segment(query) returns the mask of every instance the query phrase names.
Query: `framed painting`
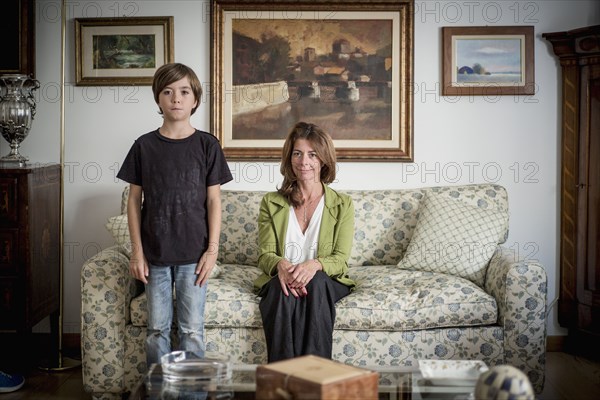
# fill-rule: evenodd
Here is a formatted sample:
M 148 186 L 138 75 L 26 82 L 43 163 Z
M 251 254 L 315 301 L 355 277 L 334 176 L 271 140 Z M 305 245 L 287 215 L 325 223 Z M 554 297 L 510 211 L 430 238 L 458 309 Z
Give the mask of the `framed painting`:
M 297 122 L 302 121 L 316 124 L 332 136 L 339 160 L 368 161 L 413 161 L 413 99 L 412 95 L 413 53 L 413 0 L 359 1 L 328 1 L 298 2 L 293 0 L 266 1 L 212 0 L 211 108 L 211 129 L 220 140 L 227 159 L 280 159 L 284 139 Z
M 535 94 L 534 71 L 534 26 L 500 26 L 496 27 L 442 27 L 443 45 L 443 78 L 442 95 L 530 95 Z
M 21 74 L 32 76 L 35 72 L 35 35 L 34 0 L 4 0 L 0 6 L 0 15 L 2 15 L 2 26 L 0 30 L 2 33 L 2 42 L 0 46 L 1 55 L 0 59 L 0 74 Z
M 173 30 L 173 17 L 132 17 L 104 18 L 80 18 L 75 20 L 76 85 L 83 86 L 108 85 L 114 86 L 121 85 L 151 85 L 154 73 L 160 66 L 174 61 Z

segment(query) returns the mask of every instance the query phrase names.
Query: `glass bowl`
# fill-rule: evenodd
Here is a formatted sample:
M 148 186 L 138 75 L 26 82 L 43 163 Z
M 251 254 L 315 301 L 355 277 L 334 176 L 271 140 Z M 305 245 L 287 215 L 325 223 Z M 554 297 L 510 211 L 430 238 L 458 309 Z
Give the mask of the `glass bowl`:
M 227 384 L 231 381 L 232 375 L 232 363 L 229 356 L 212 352 L 174 351 L 161 357 L 162 370 L 164 379 L 169 382 L 180 382 L 184 381 L 197 382 L 206 382 L 207 385 L 218 385 Z

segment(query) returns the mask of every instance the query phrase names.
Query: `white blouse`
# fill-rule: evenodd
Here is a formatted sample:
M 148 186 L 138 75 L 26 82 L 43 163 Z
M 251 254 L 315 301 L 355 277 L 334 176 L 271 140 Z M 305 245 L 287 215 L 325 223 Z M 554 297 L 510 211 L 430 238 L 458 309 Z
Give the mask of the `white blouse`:
M 305 232 L 302 232 L 293 207 L 290 208 L 288 224 L 285 240 L 285 258 L 293 264 L 298 264 L 308 260 L 315 259 L 317 256 L 318 243 L 320 227 L 324 208 L 324 195 L 320 200 Z

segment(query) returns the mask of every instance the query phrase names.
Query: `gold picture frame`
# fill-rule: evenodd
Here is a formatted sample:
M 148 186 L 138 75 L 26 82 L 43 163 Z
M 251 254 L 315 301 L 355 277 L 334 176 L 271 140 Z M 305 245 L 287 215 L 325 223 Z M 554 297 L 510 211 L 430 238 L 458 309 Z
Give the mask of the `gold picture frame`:
M 483 26 L 481 27 L 442 27 L 443 71 L 443 81 L 442 92 L 443 96 L 464 95 L 535 95 L 534 68 L 534 26 Z
M 360 0 L 299 2 L 291 0 L 263 1 L 212 0 L 211 111 L 211 130 L 220 140 L 227 159 L 280 159 L 283 141 L 295 123 L 302 121 L 315 123 L 332 135 L 339 160 L 413 162 L 413 0 L 385 0 L 374 3 Z
M 104 18 L 79 18 L 75 20 L 76 85 L 80 86 L 119 85 L 151 85 L 154 73 L 160 66 L 174 61 L 174 28 L 173 17 L 169 16 L 162 17 L 126 17 Z

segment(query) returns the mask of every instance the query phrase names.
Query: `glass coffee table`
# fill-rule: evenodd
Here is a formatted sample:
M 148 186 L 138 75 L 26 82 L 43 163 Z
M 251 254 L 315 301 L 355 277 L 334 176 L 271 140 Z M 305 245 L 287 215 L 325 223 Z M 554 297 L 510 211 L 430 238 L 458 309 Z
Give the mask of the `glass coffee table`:
M 153 364 L 147 374 L 130 394 L 129 400 L 158 400 L 175 399 L 198 400 L 255 399 L 256 383 L 256 365 L 233 365 L 231 383 L 210 388 L 200 387 L 195 384 L 174 384 L 164 379 L 161 364 Z M 451 400 L 472 400 L 475 382 L 454 382 L 437 383 L 424 378 L 418 368 L 414 367 L 388 366 L 371 366 L 362 368 L 380 373 L 378 387 L 379 399 L 398 400 L 433 400 L 438 399 Z

